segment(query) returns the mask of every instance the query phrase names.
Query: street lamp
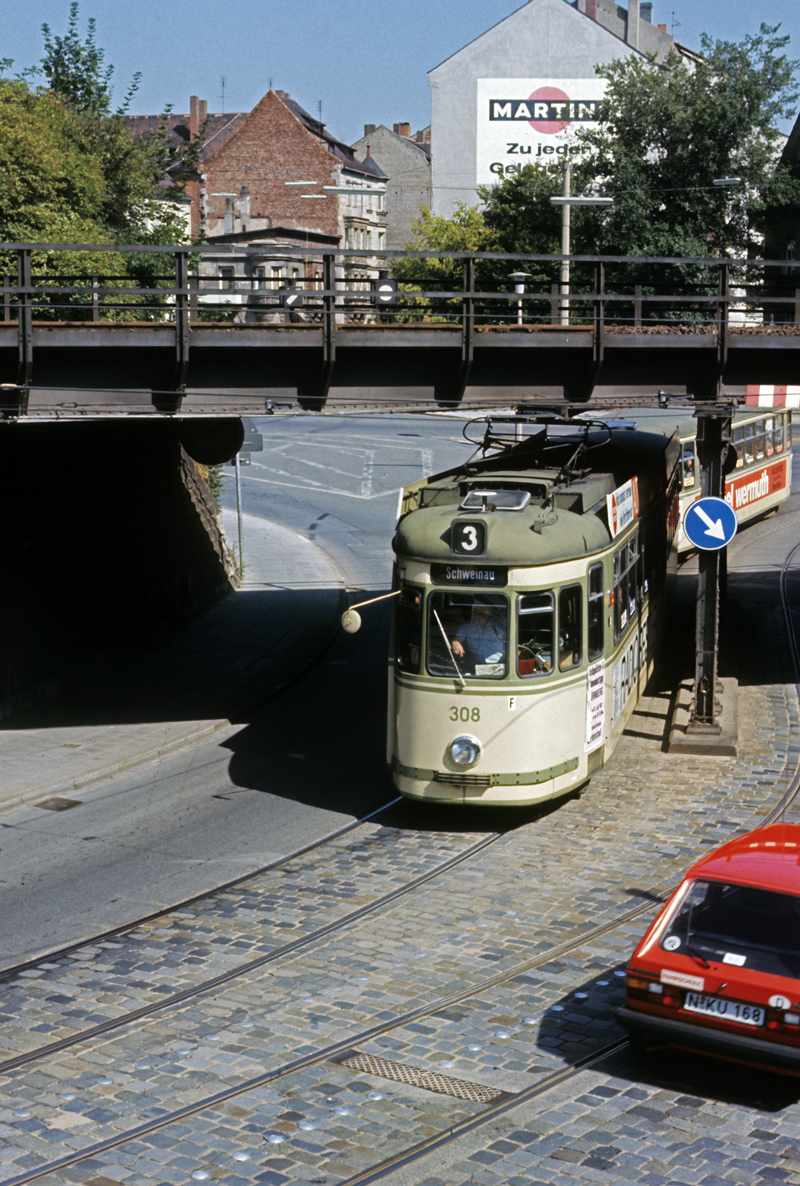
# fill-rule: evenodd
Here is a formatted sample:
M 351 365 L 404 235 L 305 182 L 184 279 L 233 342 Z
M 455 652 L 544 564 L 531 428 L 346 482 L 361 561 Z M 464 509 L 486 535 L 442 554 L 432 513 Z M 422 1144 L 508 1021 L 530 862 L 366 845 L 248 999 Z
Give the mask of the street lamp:
M 515 282 L 515 290 L 519 297 L 517 304 L 517 324 L 521 326 L 523 323 L 523 303 L 521 297 L 525 290 L 525 281 L 532 274 L 522 271 L 515 271 L 510 274 L 510 278 Z
M 570 206 L 590 206 L 607 207 L 613 205 L 613 198 L 594 195 L 571 195 L 570 178 L 571 172 L 568 158 L 564 163 L 563 195 L 549 198 L 552 205 L 562 205 L 561 280 L 561 288 L 562 296 L 569 296 L 570 286 Z M 560 324 L 569 325 L 569 300 L 561 304 Z

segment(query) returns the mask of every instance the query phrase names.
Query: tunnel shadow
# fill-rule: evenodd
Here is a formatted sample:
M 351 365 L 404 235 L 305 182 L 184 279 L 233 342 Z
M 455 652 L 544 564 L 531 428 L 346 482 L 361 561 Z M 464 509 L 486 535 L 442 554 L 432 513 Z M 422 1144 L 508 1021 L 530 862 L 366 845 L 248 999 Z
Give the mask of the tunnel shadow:
M 647 1052 L 641 1055 L 628 1046 L 594 1063 L 591 1069 L 630 1085 L 670 1091 L 680 1096 L 682 1105 L 699 1107 L 702 1102 L 720 1103 L 771 1113 L 778 1113 L 796 1105 L 800 1099 L 800 1078 L 738 1064 L 661 1045 L 655 1045 Z M 542 1015 L 536 1043 L 543 1053 L 570 1064 L 617 1039 L 626 1037 L 626 1030 L 616 1021 L 615 1010 L 624 1003 L 624 964 L 587 979 L 556 1002 Z M 671 1124 L 668 1110 L 648 1118 L 648 1123 L 663 1121 L 666 1128 Z M 559 971 L 555 964 L 548 964 L 541 971 Z M 530 1068 L 541 1072 L 542 1063 Z M 534 972 L 529 979 L 536 984 Z
M 241 718 L 248 708 L 262 701 L 276 682 L 285 683 L 297 676 L 310 659 L 323 652 L 329 635 L 323 627 L 317 631 L 316 653 L 308 654 L 308 624 L 320 616 L 320 600 L 323 596 L 328 604 L 326 619 L 329 629 L 338 603 L 339 589 L 297 589 L 244 590 L 227 596 L 176 633 L 158 635 L 157 628 L 138 641 L 117 649 L 112 662 L 104 662 L 103 668 L 74 680 L 62 693 L 32 708 L 0 721 L 0 730 L 120 725 Z

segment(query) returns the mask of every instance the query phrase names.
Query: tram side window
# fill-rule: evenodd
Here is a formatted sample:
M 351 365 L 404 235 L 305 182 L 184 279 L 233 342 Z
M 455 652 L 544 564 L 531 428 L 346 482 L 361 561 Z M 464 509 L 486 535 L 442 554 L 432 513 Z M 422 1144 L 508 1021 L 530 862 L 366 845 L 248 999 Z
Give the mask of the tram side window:
M 633 537 L 614 554 L 614 642 L 619 639 L 635 616 L 637 604 L 636 569 L 638 556 L 637 535 Z
M 558 620 L 559 640 L 559 670 L 564 671 L 581 664 L 582 655 L 582 589 L 580 585 L 571 585 L 560 590 L 559 597 L 559 616 Z
M 774 445 L 776 453 L 782 453 L 784 448 L 784 424 L 782 416 L 778 416 L 775 420 L 774 425 Z
M 588 576 L 588 615 L 587 619 L 588 635 L 588 658 L 590 662 L 602 657 L 604 649 L 604 577 L 602 564 L 590 566 Z
M 422 625 L 422 590 L 404 585 L 400 594 L 397 619 L 397 660 L 401 671 L 415 673 L 419 672 L 420 668 Z
M 541 675 L 549 674 L 553 669 L 553 651 L 555 604 L 554 594 L 548 591 L 524 594 L 518 598 L 517 622 L 518 672 L 520 676 Z
M 755 450 L 755 427 L 753 423 L 745 425 L 743 430 L 744 434 L 743 447 L 744 445 L 744 464 L 749 465 L 754 462 Z
M 775 422 L 772 418 L 768 418 L 765 422 L 766 432 L 766 453 L 767 457 L 772 456 L 774 452 Z
M 791 445 L 792 439 L 792 418 L 790 414 L 786 416 L 785 427 L 785 439 L 787 447 Z
M 508 600 L 504 594 L 462 592 L 433 592 L 428 597 L 427 650 L 427 665 L 429 673 L 433 675 L 457 677 L 456 670 L 463 676 L 469 675 L 479 678 L 503 678 L 507 670 L 508 628 Z
M 695 484 L 695 476 L 696 470 L 694 442 L 684 442 L 683 447 L 683 489 L 692 488 Z
M 759 420 L 755 426 L 755 452 L 756 460 L 764 460 L 766 449 L 766 441 L 765 420 Z
M 744 464 L 744 429 L 741 425 L 733 429 L 732 440 L 736 453 L 736 468 L 741 468 Z

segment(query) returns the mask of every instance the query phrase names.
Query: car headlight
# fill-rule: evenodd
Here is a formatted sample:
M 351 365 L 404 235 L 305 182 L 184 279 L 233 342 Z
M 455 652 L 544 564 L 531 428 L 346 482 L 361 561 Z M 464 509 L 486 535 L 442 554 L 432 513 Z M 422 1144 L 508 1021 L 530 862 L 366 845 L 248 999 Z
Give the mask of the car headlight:
M 461 736 L 454 739 L 450 744 L 448 752 L 451 760 L 457 765 L 463 768 L 474 766 L 479 760 L 481 753 L 481 745 L 476 739 L 470 736 Z

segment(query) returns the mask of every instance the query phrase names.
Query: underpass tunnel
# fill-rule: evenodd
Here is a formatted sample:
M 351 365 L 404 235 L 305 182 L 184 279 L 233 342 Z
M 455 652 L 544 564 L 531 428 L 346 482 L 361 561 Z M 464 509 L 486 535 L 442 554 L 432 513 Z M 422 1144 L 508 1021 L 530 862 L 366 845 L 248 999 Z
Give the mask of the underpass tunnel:
M 239 418 L 205 421 L 21 423 L 0 425 L 0 466 L 5 494 L 0 541 L 5 562 L 0 594 L 4 638 L 0 662 L 0 717 L 7 717 L 68 686 L 80 675 L 87 675 L 137 639 L 168 631 L 230 589 L 233 570 L 217 521 L 217 505 L 194 460 L 210 465 L 230 458 L 240 448 L 243 431 Z

